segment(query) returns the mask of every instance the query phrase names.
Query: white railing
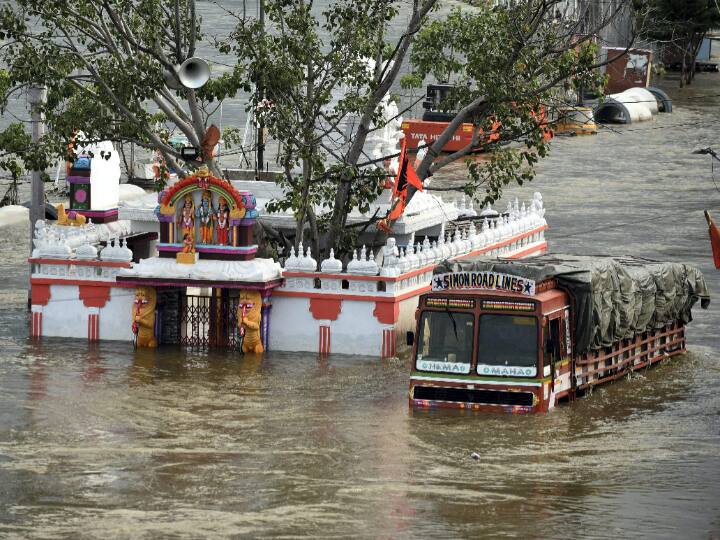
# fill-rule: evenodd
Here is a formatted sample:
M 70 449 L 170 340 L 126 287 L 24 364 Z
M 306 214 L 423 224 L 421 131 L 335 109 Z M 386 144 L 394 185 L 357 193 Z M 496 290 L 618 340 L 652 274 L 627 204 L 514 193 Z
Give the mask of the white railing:
M 380 265 L 376 260 L 374 251 L 364 246 L 353 251 L 353 257 L 344 270 L 341 261 L 335 258 L 332 249 L 328 258 L 320 262 L 320 270 L 308 247 L 305 251 L 301 243 L 297 251 L 293 250 L 284 265 L 285 290 L 298 290 L 356 295 L 395 295 L 429 284 L 434 266 L 445 260 L 483 254 L 493 257 L 502 256 L 511 257 L 532 251 L 533 246 L 540 246 L 545 243 L 544 232 L 547 227 L 542 196 L 536 192 L 529 204 L 509 203 L 505 214 L 500 214 L 487 205 L 479 215 L 483 219 L 478 230 L 473 219 L 467 223 L 456 226 L 452 234 L 441 233 L 433 243 L 426 236 L 423 241 L 400 248 L 396 244 L 395 238 L 390 237 L 378 253 Z M 476 215 L 472 206 L 465 208 L 464 198 L 459 208 L 461 215 Z

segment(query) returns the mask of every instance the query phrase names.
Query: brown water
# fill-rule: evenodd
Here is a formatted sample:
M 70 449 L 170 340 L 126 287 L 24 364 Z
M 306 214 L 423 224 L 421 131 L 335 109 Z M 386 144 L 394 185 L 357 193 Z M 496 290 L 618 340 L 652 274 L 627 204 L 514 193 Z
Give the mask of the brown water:
M 429 538 L 529 537 L 558 538 L 720 538 L 720 354 L 718 298 L 689 325 L 689 352 L 642 374 L 595 391 L 591 396 L 547 414 L 517 416 L 410 411 L 407 405 L 408 363 L 371 358 L 268 353 L 263 359 L 226 353 L 201 354 L 172 349 L 134 352 L 128 343 L 106 343 L 91 348 L 83 341 L 47 339 L 36 345 L 27 339 L 25 252 L 25 227 L 2 229 L 0 271 L 0 476 L 0 538 L 296 537 Z M 535 189 L 544 193 L 552 250 L 585 253 L 628 253 L 697 264 L 706 274 L 711 293 L 720 291 L 720 273 L 712 269 L 703 208 L 715 209 L 720 218 L 720 193 L 713 184 L 708 157 L 689 154 L 696 146 L 720 145 L 715 127 L 720 118 L 720 99 L 696 97 L 715 94 L 720 75 L 707 75 L 676 104 L 676 112 L 643 124 L 586 138 L 556 139 L 551 157 L 542 163 L 540 177 L 527 187 L 510 191 L 526 200 Z

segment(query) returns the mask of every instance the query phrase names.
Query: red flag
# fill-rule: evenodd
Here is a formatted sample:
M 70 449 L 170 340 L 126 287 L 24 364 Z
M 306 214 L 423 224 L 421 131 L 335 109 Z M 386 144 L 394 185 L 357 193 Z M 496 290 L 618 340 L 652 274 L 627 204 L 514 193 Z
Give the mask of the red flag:
M 398 172 L 393 189 L 393 201 L 390 209 L 386 217 L 378 222 L 378 228 L 386 232 L 390 232 L 392 223 L 401 217 L 406 207 L 408 185 L 414 186 L 417 190 L 422 191 L 423 187 L 422 183 L 411 164 L 406 151 L 406 140 L 404 139 L 402 144 L 398 168 Z
M 395 221 L 400 218 L 405 208 L 406 204 L 405 202 L 407 193 L 403 192 L 402 196 L 398 197 L 393 203 L 387 217 L 388 221 Z
M 720 269 L 720 229 L 711 217 L 707 209 L 704 213 L 708 224 L 714 263 L 716 268 L 716 269 Z
M 420 191 L 424 190 L 422 182 L 417 175 L 407 155 L 406 148 L 406 139 L 403 139 L 398 169 L 398 174 L 395 181 L 394 195 L 397 195 L 404 191 L 406 191 L 408 184 L 413 186 Z

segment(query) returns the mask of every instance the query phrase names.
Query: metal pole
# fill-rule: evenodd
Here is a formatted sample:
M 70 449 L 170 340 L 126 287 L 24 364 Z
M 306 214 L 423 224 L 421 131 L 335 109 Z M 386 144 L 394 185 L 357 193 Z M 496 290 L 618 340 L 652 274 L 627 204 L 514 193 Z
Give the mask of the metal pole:
M 45 215 L 45 196 L 43 182 L 41 176 L 42 171 L 34 170 L 31 174 L 31 199 L 29 211 L 30 223 L 30 250 L 32 253 L 32 242 L 34 234 L 34 227 L 38 219 L 44 219 Z M 31 86 L 29 89 L 28 99 L 31 109 L 32 140 L 35 144 L 41 139 L 45 131 L 44 116 L 39 107 L 45 103 L 47 95 L 47 90 L 45 86 Z
M 257 150 L 256 154 L 257 160 L 256 169 L 261 172 L 264 170 L 264 123 L 261 119 L 258 124 L 257 139 Z M 260 0 L 259 5 L 259 21 L 262 33 L 264 38 L 264 0 Z M 261 72 L 258 76 L 258 84 L 257 82 L 258 89 L 259 101 L 263 101 L 264 97 L 263 75 Z

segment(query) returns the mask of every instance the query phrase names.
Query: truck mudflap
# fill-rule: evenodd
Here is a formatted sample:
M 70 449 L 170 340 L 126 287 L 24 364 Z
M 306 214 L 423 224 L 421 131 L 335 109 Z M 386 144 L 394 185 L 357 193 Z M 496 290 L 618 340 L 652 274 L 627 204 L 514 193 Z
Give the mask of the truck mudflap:
M 535 386 L 527 386 L 519 387 L 505 386 L 501 387 L 478 384 L 439 383 L 414 379 L 411 384 L 410 393 L 411 406 L 423 408 L 449 408 L 492 411 L 496 412 L 501 411 L 516 413 L 528 413 L 538 411 L 541 403 L 540 394 L 542 388 L 540 383 Z

